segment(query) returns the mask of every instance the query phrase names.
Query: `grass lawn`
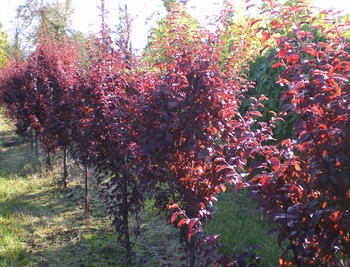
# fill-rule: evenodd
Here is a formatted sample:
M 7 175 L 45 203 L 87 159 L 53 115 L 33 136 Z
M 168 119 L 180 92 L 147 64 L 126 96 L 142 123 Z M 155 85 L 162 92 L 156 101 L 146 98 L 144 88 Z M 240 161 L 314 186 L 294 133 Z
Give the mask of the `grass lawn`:
M 221 234 L 218 241 L 224 243 L 223 251 L 229 255 L 232 255 L 244 251 L 243 247 L 258 245 L 259 247 L 255 250 L 256 254 L 263 258 L 260 266 L 272 267 L 278 266 L 278 260 L 281 250 L 278 246 L 276 240 L 276 235 L 267 236 L 267 231 L 273 227 L 267 224 L 266 220 L 261 220 L 261 213 L 253 213 L 256 203 L 250 200 L 247 192 L 242 190 L 237 192 L 232 192 L 232 190 L 227 191 L 219 196 L 218 201 L 214 205 L 216 209 L 213 219 L 206 224 L 205 230 L 214 234 L 219 233 Z
M 93 211 L 89 213 L 85 212 L 83 207 L 84 197 L 84 182 L 81 174 L 72 163 L 70 169 L 72 182 L 67 190 L 59 186 L 59 182 L 61 178 L 60 164 L 60 158 L 56 157 L 55 167 L 50 171 L 45 170 L 42 159 L 37 159 L 29 143 L 24 143 L 15 135 L 11 124 L 0 114 L 0 267 L 15 267 L 19 266 L 40 267 L 48 266 L 57 267 L 65 267 L 124 266 L 123 250 L 117 241 L 117 236 L 110 224 L 109 218 L 105 215 L 103 205 L 92 190 L 90 194 Z M 234 193 L 226 192 L 221 195 L 215 204 L 216 210 L 213 220 L 205 224 L 205 230 L 216 234 L 221 233 L 219 241 L 225 243 L 224 251 L 231 254 L 239 252 L 243 246 L 256 244 L 260 246 L 255 252 L 264 259 L 261 266 L 273 267 L 277 266 L 279 252 L 274 236 L 267 238 L 266 233 L 270 227 L 260 220 L 260 214 L 250 214 L 255 204 L 250 201 L 247 195 L 243 192 Z M 142 226 L 143 232 L 134 247 L 134 266 L 159 266 L 170 263 L 174 266 L 180 266 L 177 251 L 179 247 L 177 230 L 171 225 L 166 222 L 165 215 L 158 215 L 157 210 L 153 208 L 152 201 L 148 201 L 142 215 L 143 219 Z

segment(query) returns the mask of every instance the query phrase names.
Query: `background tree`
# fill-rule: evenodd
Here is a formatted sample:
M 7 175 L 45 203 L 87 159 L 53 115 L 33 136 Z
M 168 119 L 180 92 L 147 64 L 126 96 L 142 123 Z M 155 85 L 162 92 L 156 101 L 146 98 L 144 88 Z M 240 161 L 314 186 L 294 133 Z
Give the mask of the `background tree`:
M 25 4 L 18 6 L 16 18 L 18 22 L 19 28 L 18 26 L 19 36 L 21 41 L 21 45 L 25 46 L 27 45 L 31 46 L 35 41 L 37 30 L 43 27 L 47 28 L 47 31 L 53 34 L 58 38 L 62 37 L 62 36 L 73 32 L 71 28 L 71 16 L 73 15 L 74 11 L 72 7 L 72 0 L 46 2 L 42 0 L 27 0 Z
M 9 52 L 9 56 L 12 58 L 20 58 L 24 59 L 25 57 L 25 51 L 21 45 L 21 38 L 20 34 L 21 32 L 21 27 L 19 26 L 18 19 L 15 19 L 14 23 L 13 21 L 14 27 L 13 38 L 10 43 Z
M 116 31 L 115 29 L 116 37 L 116 41 L 115 43 L 121 48 L 119 49 L 125 50 L 131 52 L 132 46 L 130 38 L 130 36 L 132 29 L 132 19 L 131 15 L 128 11 L 128 7 L 126 3 L 122 8 L 119 3 L 119 15 L 120 13 L 119 20 L 119 24 L 116 25 Z
M 172 8 L 173 5 L 176 4 L 181 4 L 186 5 L 189 0 L 162 0 L 163 4 L 166 9 L 167 12 L 170 12 Z
M 146 62 L 148 62 L 152 65 L 157 64 L 166 64 L 170 61 L 175 58 L 178 50 L 181 50 L 181 47 L 178 47 L 179 43 L 175 42 L 176 38 L 180 38 L 187 44 L 189 44 L 197 39 L 200 27 L 200 23 L 187 12 L 186 6 L 179 4 L 178 5 L 174 5 L 170 12 L 166 16 L 166 17 L 157 21 L 157 26 L 151 29 L 149 34 L 148 41 L 143 52 L 143 56 Z M 172 50 L 168 51 L 170 47 Z
M 128 7 L 126 3 L 122 8 L 119 3 L 119 22 L 116 26 L 116 31 L 115 29 L 116 37 L 115 43 L 122 52 L 124 55 L 124 61 L 128 66 L 129 69 L 133 68 L 132 67 L 132 56 L 133 58 L 132 44 L 130 38 L 132 30 L 132 19 L 131 15 L 128 11 Z
M 0 22 L 0 68 L 6 64 L 8 62 L 8 58 L 9 44 L 8 34 L 2 30 L 2 25 Z
M 292 31 L 292 23 L 297 24 L 304 14 L 312 12 L 311 7 L 311 1 L 304 1 L 301 5 L 299 1 L 292 0 L 284 2 L 280 8 L 292 6 L 299 7 L 295 9 L 295 17 L 291 18 L 292 22 L 287 24 L 276 13 L 271 15 L 270 12 L 263 12 L 259 15 L 254 15 L 251 19 L 246 18 L 252 30 L 250 33 L 255 40 L 248 42 L 252 44 L 257 41 L 261 45 L 254 50 L 249 60 L 250 69 L 247 73 L 248 79 L 255 83 L 255 86 L 250 88 L 246 95 L 246 99 L 242 101 L 241 111 L 244 112 L 250 108 L 249 97 L 259 98 L 263 94 L 269 99 L 265 103 L 265 107 L 262 112 L 263 116 L 260 121 L 268 121 L 277 114 L 281 113 L 283 104 L 280 103 L 280 99 L 287 87 L 277 83 L 279 74 L 283 71 L 283 67 L 274 66 L 273 58 L 276 52 L 276 48 L 270 38 L 268 31 L 262 31 L 262 29 L 268 29 L 268 25 L 272 25 L 272 29 L 277 28 L 279 24 L 284 24 L 285 28 L 279 28 L 278 31 L 281 34 L 287 35 L 293 38 L 297 35 Z M 320 29 L 329 30 L 331 25 L 324 24 L 326 15 L 321 12 L 315 13 L 313 24 L 305 23 L 302 28 L 306 31 L 311 31 L 314 37 L 314 42 L 325 42 L 327 38 Z M 292 131 L 293 124 L 298 116 L 294 115 L 284 119 L 280 118 L 275 122 L 274 137 L 281 141 L 288 138 L 291 138 L 293 130 Z M 267 1 L 262 5 L 267 10 L 272 7 Z M 342 18 L 334 15 L 334 19 L 339 20 L 339 23 L 346 21 Z M 245 31 L 249 32 L 249 28 Z M 262 44 L 260 40 L 264 41 Z M 263 34 L 265 37 L 263 40 Z

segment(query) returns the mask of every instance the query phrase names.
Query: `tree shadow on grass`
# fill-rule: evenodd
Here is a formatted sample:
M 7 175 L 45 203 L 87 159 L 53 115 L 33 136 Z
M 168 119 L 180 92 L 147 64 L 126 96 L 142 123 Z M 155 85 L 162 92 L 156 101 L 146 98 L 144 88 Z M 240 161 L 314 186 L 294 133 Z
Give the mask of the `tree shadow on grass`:
M 107 235 L 111 239 L 116 239 L 115 235 L 109 221 L 105 216 L 101 216 L 99 212 L 92 214 L 86 214 L 83 208 L 82 202 L 84 198 L 83 193 L 83 189 L 77 186 L 75 189 L 57 189 L 55 194 L 51 188 L 38 192 L 21 194 L 14 193 L 0 198 L 0 217 L 7 218 L 14 217 L 16 222 L 16 228 L 24 230 L 20 236 L 22 242 L 26 244 L 27 252 L 31 254 L 32 261 L 35 262 L 35 266 L 86 266 L 79 263 L 81 256 L 88 257 L 88 255 L 97 251 L 86 251 L 86 256 L 82 251 L 85 251 L 84 247 L 87 247 L 85 235 L 90 236 L 96 235 L 101 236 Z M 65 197 L 73 190 L 75 190 L 73 195 Z M 66 257 L 69 257 L 72 263 L 68 264 Z M 77 254 L 73 254 L 72 249 L 81 253 Z M 95 266 L 116 266 L 103 264 Z
M 7 218 L 13 217 L 15 222 L 13 227 L 21 233 L 17 238 L 25 244 L 26 252 L 30 256 L 31 266 L 44 267 L 56 267 L 119 266 L 125 266 L 124 250 L 117 240 L 117 236 L 105 211 L 103 203 L 98 197 L 95 191 L 90 191 L 90 203 L 94 211 L 87 214 L 84 210 L 85 192 L 79 172 L 74 172 L 70 188 L 63 188 L 59 186 L 61 175 L 59 168 L 54 168 L 54 172 L 44 171 L 42 161 L 38 159 L 28 143 L 16 142 L 11 146 L 5 147 L 1 145 L 3 140 L 10 140 L 16 136 L 12 130 L 0 130 L 0 173 L 2 177 L 11 183 L 23 184 L 26 188 L 17 193 L 15 189 L 0 193 L 0 217 Z M 177 229 L 166 223 L 165 216 L 156 216 L 157 211 L 150 208 L 143 214 L 144 218 L 142 225 L 143 232 L 134 248 L 134 266 L 160 266 L 172 260 L 172 266 L 180 265 L 177 254 L 178 238 Z M 169 254 L 165 260 L 160 259 L 160 251 L 166 247 Z
M 125 266 L 124 250 L 117 240 L 117 236 L 108 217 L 104 215 L 103 204 L 98 200 L 92 198 L 93 213 L 86 213 L 83 208 L 84 189 L 77 184 L 75 188 L 64 189 L 56 188 L 54 193 L 52 187 L 37 192 L 21 194 L 13 194 L 0 202 L 0 207 L 7 207 L 7 214 L 2 212 L 1 216 L 15 216 L 20 225 L 18 227 L 25 229 L 26 235 L 22 238 L 27 248 L 27 252 L 31 254 L 31 260 L 35 266 L 43 267 L 76 266 Z M 144 231 L 134 249 L 134 266 L 160 266 L 164 263 L 158 257 L 160 248 L 159 243 L 168 242 L 168 253 L 177 254 L 177 232 L 172 225 L 166 225 L 165 216 L 156 217 L 155 211 L 148 211 L 144 223 Z M 174 262 L 172 266 L 178 266 Z M 74 193 L 70 194 L 73 189 Z

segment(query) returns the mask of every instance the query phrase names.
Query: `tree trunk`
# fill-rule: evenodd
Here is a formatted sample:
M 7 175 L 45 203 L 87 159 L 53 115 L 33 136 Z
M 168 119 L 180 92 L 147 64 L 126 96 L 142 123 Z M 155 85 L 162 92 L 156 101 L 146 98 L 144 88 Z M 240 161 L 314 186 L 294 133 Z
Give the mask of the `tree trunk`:
M 88 170 L 87 165 L 84 164 L 84 171 L 85 187 L 85 210 L 86 212 L 91 211 L 90 205 L 89 202 L 89 196 L 88 192 L 89 188 L 88 187 Z
M 195 267 L 196 260 L 197 258 L 195 245 L 196 243 L 196 235 L 193 235 L 191 238 L 191 240 L 189 242 L 190 261 L 190 267 Z
M 126 263 L 131 266 L 132 264 L 132 255 L 130 238 L 129 227 L 128 214 L 129 216 L 128 201 L 128 189 L 127 178 L 125 177 L 123 177 L 124 181 L 124 195 L 123 202 L 125 205 L 124 204 L 123 217 L 124 223 L 123 230 L 125 238 L 125 242 L 126 258 Z
M 184 241 L 186 248 L 186 255 L 187 257 L 186 262 L 186 266 L 193 267 L 195 267 L 197 260 L 196 248 L 197 236 L 196 234 L 192 235 L 191 239 L 189 240 L 188 241 L 188 236 L 189 230 L 187 225 L 185 224 L 186 225 L 182 225 L 180 229 L 180 236 L 182 237 L 180 240 L 180 242 Z
M 68 179 L 67 162 L 67 151 L 66 147 L 64 147 L 63 152 L 63 175 L 62 179 L 64 187 L 67 188 L 68 186 Z
M 38 136 L 35 130 L 34 133 L 34 139 L 35 151 L 35 155 L 37 159 L 39 155 L 38 146 Z
M 35 148 L 34 147 L 33 132 L 33 130 L 31 126 L 29 130 L 29 135 L 30 139 L 31 149 Z
M 52 163 L 51 162 L 50 151 L 51 150 L 47 149 L 46 164 L 46 165 L 49 171 L 50 169 L 51 171 L 51 167 Z

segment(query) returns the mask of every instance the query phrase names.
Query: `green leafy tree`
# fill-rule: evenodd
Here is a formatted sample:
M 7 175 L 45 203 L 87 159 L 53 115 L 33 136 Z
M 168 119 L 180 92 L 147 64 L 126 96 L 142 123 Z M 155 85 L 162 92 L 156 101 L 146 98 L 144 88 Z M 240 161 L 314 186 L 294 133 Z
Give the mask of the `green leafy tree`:
M 57 1 L 48 2 L 35 0 L 27 0 L 25 4 L 18 6 L 16 18 L 18 23 L 18 34 L 21 44 L 32 45 L 36 38 L 38 29 L 46 28 L 45 32 L 53 33 L 60 40 L 62 36 L 73 33 L 71 27 L 71 17 L 74 12 L 71 0 Z
M 124 58 L 128 66 L 128 68 L 131 68 L 132 46 L 131 39 L 132 25 L 132 21 L 133 21 L 132 17 L 128 11 L 128 7 L 126 3 L 123 7 L 119 4 L 119 22 L 116 26 L 116 39 L 115 43 L 123 53 L 124 54 Z
M 172 8 L 173 5 L 177 3 L 177 4 L 181 4 L 186 5 L 188 1 L 189 0 L 162 0 L 163 4 L 167 11 L 167 12 L 171 12 Z
M 280 16 L 272 15 L 267 16 L 263 15 L 254 19 L 251 23 L 257 24 L 262 32 L 260 35 L 266 46 L 263 54 L 257 53 L 249 64 L 250 68 L 248 74 L 249 79 L 256 84 L 254 88 L 250 88 L 246 95 L 246 99 L 242 101 L 242 110 L 245 111 L 250 108 L 249 97 L 259 98 L 262 94 L 267 97 L 264 110 L 262 112 L 263 116 L 260 120 L 267 121 L 273 118 L 282 111 L 282 106 L 286 103 L 281 103 L 280 99 L 287 87 L 276 83 L 278 77 L 281 73 L 283 68 L 282 64 L 275 64 L 275 57 L 276 51 L 275 44 L 270 39 L 271 32 L 276 30 L 277 36 L 282 35 L 288 36 L 292 41 L 298 37 L 296 31 L 292 29 L 299 25 L 304 32 L 308 32 L 312 33 L 312 39 L 314 43 L 323 42 L 329 42 L 329 37 L 324 34 L 332 28 L 332 23 L 324 23 L 327 17 L 331 18 L 336 23 L 344 23 L 347 16 L 341 17 L 334 15 L 329 16 L 329 12 L 318 11 L 315 15 L 313 21 L 304 21 L 304 15 L 312 12 L 311 6 L 311 1 L 303 1 L 289 0 L 279 7 L 282 11 L 284 16 L 290 17 L 290 21 L 284 21 Z M 274 137 L 280 140 L 286 139 L 291 137 L 293 132 L 292 128 L 297 116 L 294 115 L 284 119 L 279 118 L 275 123 Z M 264 1 L 265 11 L 272 7 L 270 3 Z M 347 32 L 342 32 L 342 37 L 346 38 Z M 279 28 L 279 25 L 284 25 L 284 27 Z M 331 12 L 331 14 L 336 14 L 336 12 Z M 291 15 L 292 11 L 295 14 Z
M 216 21 L 220 38 L 221 39 L 212 43 L 215 45 L 222 45 L 223 47 L 220 55 L 222 68 L 226 68 L 229 60 L 232 67 L 232 59 L 235 63 L 234 66 L 242 72 L 245 72 L 249 61 L 250 61 L 256 56 L 260 54 L 264 51 L 263 47 L 267 44 L 261 41 L 261 35 L 258 31 L 258 29 L 261 25 L 259 17 L 252 17 L 246 13 L 246 9 L 243 4 L 234 6 L 228 1 L 223 1 L 223 9 L 225 10 Z M 235 55 L 240 49 L 243 49 L 242 53 L 243 57 L 239 58 L 232 58 L 232 55 Z
M 9 47 L 8 34 L 2 30 L 2 25 L 0 22 L 0 68 L 5 65 L 8 61 L 8 54 L 7 52 Z
M 177 57 L 177 52 L 181 50 L 179 44 L 178 39 L 182 39 L 185 44 L 190 44 L 200 37 L 198 34 L 200 27 L 200 23 L 188 13 L 186 7 L 182 4 L 175 4 L 165 18 L 161 19 L 157 21 L 157 26 L 151 29 L 149 34 L 148 41 L 143 52 L 144 52 L 144 57 L 146 61 L 152 64 L 158 64 L 162 65 Z M 172 51 L 168 51 L 171 46 Z

